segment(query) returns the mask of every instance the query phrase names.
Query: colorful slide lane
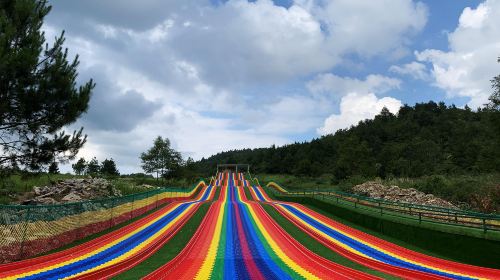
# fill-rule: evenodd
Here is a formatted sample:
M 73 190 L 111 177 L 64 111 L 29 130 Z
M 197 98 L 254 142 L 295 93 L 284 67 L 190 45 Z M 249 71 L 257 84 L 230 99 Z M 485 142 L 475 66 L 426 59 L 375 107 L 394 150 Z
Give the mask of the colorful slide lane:
M 285 217 L 301 229 L 326 246 L 340 254 L 352 260 L 371 268 L 405 278 L 422 279 L 500 279 L 500 270 L 480 267 L 458 263 L 424 255 L 396 245 L 336 222 L 297 203 L 280 202 L 271 200 L 260 186 L 252 186 L 251 195 L 255 200 L 269 203 Z
M 264 210 L 258 203 L 247 201 L 243 188 L 235 185 L 235 179 L 239 178 L 233 173 L 225 173 L 223 178 L 218 177 L 222 184 L 221 194 L 218 201 L 213 203 L 197 231 L 189 243 L 179 255 L 168 263 L 149 275 L 144 279 L 292 279 L 376 279 L 376 277 L 339 265 L 314 254 L 286 233 Z
M 213 199 L 215 192 L 215 186 L 204 186 L 197 199 L 172 203 L 146 217 L 118 230 L 73 248 L 56 253 L 36 258 L 8 264 L 0 266 L 0 279 L 49 279 L 78 278 L 101 279 L 110 277 L 126 270 L 148 257 L 157 250 L 176 233 L 193 214 L 202 202 Z

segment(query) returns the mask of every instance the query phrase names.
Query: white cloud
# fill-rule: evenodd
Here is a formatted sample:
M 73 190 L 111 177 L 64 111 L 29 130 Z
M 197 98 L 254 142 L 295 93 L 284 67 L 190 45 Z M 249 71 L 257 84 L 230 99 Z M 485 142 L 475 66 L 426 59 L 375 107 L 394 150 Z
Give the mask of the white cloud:
M 317 130 L 319 134 L 324 135 L 334 133 L 340 129 L 346 129 L 362 120 L 373 118 L 376 115 L 385 107 L 392 113 L 396 113 L 402 105 L 401 101 L 391 97 L 377 98 L 375 94 L 371 93 L 367 94 L 361 94 L 353 92 L 343 97 L 340 104 L 340 114 L 333 114 L 326 119 L 323 126 Z
M 356 92 L 361 96 L 386 92 L 401 85 L 399 80 L 373 74 L 362 80 L 343 78 L 330 74 L 319 75 L 307 85 L 314 95 L 304 95 L 300 79 L 327 71 L 345 61 L 345 56 L 353 54 L 360 57 L 387 56 L 394 53 L 396 58 L 406 55 L 410 39 L 426 24 L 427 12 L 425 5 L 408 0 L 384 0 L 376 5 L 368 1 L 349 1 L 345 0 L 296 2 L 288 8 L 277 6 L 270 0 L 247 1 L 243 0 L 230 0 L 214 5 L 209 1 L 168 1 L 148 0 L 139 4 L 122 5 L 121 1 L 105 1 L 89 0 L 74 5 L 52 0 L 54 8 L 47 20 L 49 31 L 66 29 L 66 45 L 72 54 L 80 53 L 80 74 L 85 77 L 95 77 L 99 88 L 99 79 L 107 79 L 111 88 L 142 95 L 145 103 L 159 104 L 157 109 L 147 117 L 127 127 L 127 131 L 111 132 L 99 126 L 86 125 L 85 132 L 89 135 L 88 142 L 80 154 L 87 157 L 96 156 L 101 160 L 107 157 L 114 157 L 122 172 L 140 171 L 138 154 L 145 150 L 157 135 L 169 137 L 177 148 L 186 155 L 199 159 L 223 150 L 250 147 L 259 147 L 292 142 L 290 135 L 313 132 L 336 105 L 331 96 Z M 287 88 L 283 91 L 259 93 L 270 85 Z M 396 11 L 393 16 L 387 18 L 386 6 Z M 104 74 L 96 76 L 92 69 L 101 68 Z M 110 120 L 127 120 L 115 114 Z M 109 108 L 110 115 L 121 111 Z M 256 98 L 263 105 L 256 107 Z
M 436 86 L 446 91 L 448 97 L 468 97 L 470 101 L 468 102 L 469 106 L 476 108 L 487 102 L 487 98 L 491 94 L 490 79 L 500 73 L 500 65 L 496 63 L 496 59 L 500 53 L 500 0 L 487 0 L 475 8 L 465 8 L 459 20 L 457 27 L 448 37 L 450 51 L 443 51 L 432 49 L 425 50 L 416 54 L 418 61 L 432 64 L 432 77 Z
M 404 54 L 403 49 L 407 46 L 409 37 L 422 30 L 427 21 L 428 13 L 427 8 L 423 3 L 410 0 L 390 0 L 368 1 L 336 0 L 328 1 L 303 0 L 295 2 L 301 6 L 306 7 L 324 26 L 328 35 L 328 44 L 339 53 L 356 53 L 362 56 L 370 56 L 391 53 L 395 51 Z M 388 6 L 392 12 L 388 17 Z
M 403 75 L 408 75 L 412 77 L 414 79 L 427 81 L 430 77 L 430 74 L 428 73 L 427 68 L 425 64 L 414 61 L 414 62 L 409 63 L 401 66 L 396 65 L 392 65 L 389 69 L 390 72 L 392 72 Z
M 407 46 L 413 35 L 422 30 L 427 20 L 427 9 L 424 4 L 410 0 L 385 0 L 381 2 L 336 0 L 332 1 L 296 1 L 288 9 L 274 4 L 271 0 L 260 0 L 253 2 L 238 0 L 232 0 L 213 7 L 206 7 L 188 15 L 179 15 L 181 21 L 190 21 L 189 32 L 182 23 L 173 27 L 171 47 L 176 56 L 197 65 L 204 80 L 221 85 L 261 82 L 279 82 L 328 70 L 342 62 L 343 56 L 351 53 L 366 57 L 378 56 L 390 59 L 397 59 L 408 54 Z M 395 12 L 391 17 L 386 16 L 389 5 Z
M 307 88 L 314 94 L 327 94 L 337 96 L 342 96 L 350 92 L 357 91 L 355 92 L 367 93 L 372 92 L 383 93 L 396 88 L 399 88 L 401 81 L 400 80 L 380 75 L 368 75 L 365 80 L 361 80 L 352 78 L 338 76 L 330 73 L 322 74 L 317 76 L 312 80 L 307 83 Z
M 489 7 L 484 5 L 480 5 L 475 9 L 471 9 L 470 7 L 466 7 L 463 11 L 463 12 L 459 19 L 459 25 L 465 28 L 481 28 L 487 16 L 489 9 Z
M 377 95 L 387 92 L 400 86 L 401 80 L 379 75 L 369 75 L 363 80 L 356 79 L 345 77 L 340 77 L 329 73 L 319 75 L 307 84 L 309 89 L 316 96 L 322 96 L 328 99 L 333 99 L 330 97 L 341 97 L 340 104 L 340 109 L 338 114 L 332 114 L 324 120 L 323 126 L 317 129 L 317 133 L 323 135 L 333 133 L 340 129 L 347 128 L 358 123 L 359 121 L 372 118 L 381 111 L 383 107 L 387 107 L 391 112 L 396 113 L 402 102 L 394 98 L 388 97 L 378 98 Z

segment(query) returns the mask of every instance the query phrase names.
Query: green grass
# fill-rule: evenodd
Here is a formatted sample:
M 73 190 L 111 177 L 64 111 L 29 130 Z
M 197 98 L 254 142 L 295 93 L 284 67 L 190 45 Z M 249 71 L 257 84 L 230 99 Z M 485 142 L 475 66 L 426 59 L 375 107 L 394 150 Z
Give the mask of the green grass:
M 386 279 L 398 279 L 398 278 L 369 268 L 352 261 L 338 254 L 311 237 L 284 217 L 275 209 L 271 205 L 263 204 L 263 206 L 267 213 L 289 234 L 296 240 L 314 253 L 323 257 L 331 261 L 350 268 Z
M 244 189 L 246 197 L 249 201 L 252 201 L 253 199 L 252 195 L 251 197 L 250 189 L 247 187 L 242 188 Z
M 168 262 L 180 253 L 181 251 L 187 244 L 201 223 L 211 203 L 204 203 L 199 208 L 176 235 L 156 252 L 145 260 L 131 269 L 113 278 L 114 279 L 140 279 Z
M 254 176 L 259 179 L 260 184 L 263 186 L 272 181 L 276 182 L 283 186 L 289 190 L 298 190 L 296 189 L 305 190 L 310 190 L 323 189 L 321 190 L 330 189 L 335 189 L 334 183 L 333 176 L 328 174 L 317 177 L 300 177 L 292 175 L 284 174 L 260 174 Z

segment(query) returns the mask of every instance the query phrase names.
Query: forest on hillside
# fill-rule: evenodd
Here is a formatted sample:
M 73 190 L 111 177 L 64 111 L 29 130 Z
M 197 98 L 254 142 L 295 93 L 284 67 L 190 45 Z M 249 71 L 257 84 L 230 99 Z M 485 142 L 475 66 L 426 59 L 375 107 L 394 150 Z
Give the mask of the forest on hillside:
M 194 167 L 199 173 L 207 175 L 212 174 L 218 163 L 251 163 L 251 171 L 255 173 L 286 174 L 301 176 L 318 176 L 324 174 L 332 174 L 338 181 L 355 176 L 388 178 L 401 177 L 416 177 L 437 174 L 480 174 L 500 171 L 500 110 L 482 107 L 475 112 L 468 107 L 460 108 L 453 105 L 448 106 L 443 103 L 428 102 L 414 105 L 401 107 L 397 114 L 392 114 L 385 108 L 372 120 L 365 120 L 350 128 L 303 143 L 296 143 L 278 147 L 236 150 L 222 152 L 194 163 Z

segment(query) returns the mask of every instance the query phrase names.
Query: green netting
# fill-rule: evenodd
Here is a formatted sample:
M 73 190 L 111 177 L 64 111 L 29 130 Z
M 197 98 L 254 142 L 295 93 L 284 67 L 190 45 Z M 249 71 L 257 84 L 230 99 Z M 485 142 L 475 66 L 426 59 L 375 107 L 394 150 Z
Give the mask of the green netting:
M 160 188 L 137 194 L 79 202 L 50 205 L 0 205 L 0 263 L 22 259 L 40 254 L 62 246 L 84 237 L 101 231 L 143 214 L 173 200 L 183 199 L 193 196 L 202 184 L 202 180 L 197 185 L 191 188 Z

